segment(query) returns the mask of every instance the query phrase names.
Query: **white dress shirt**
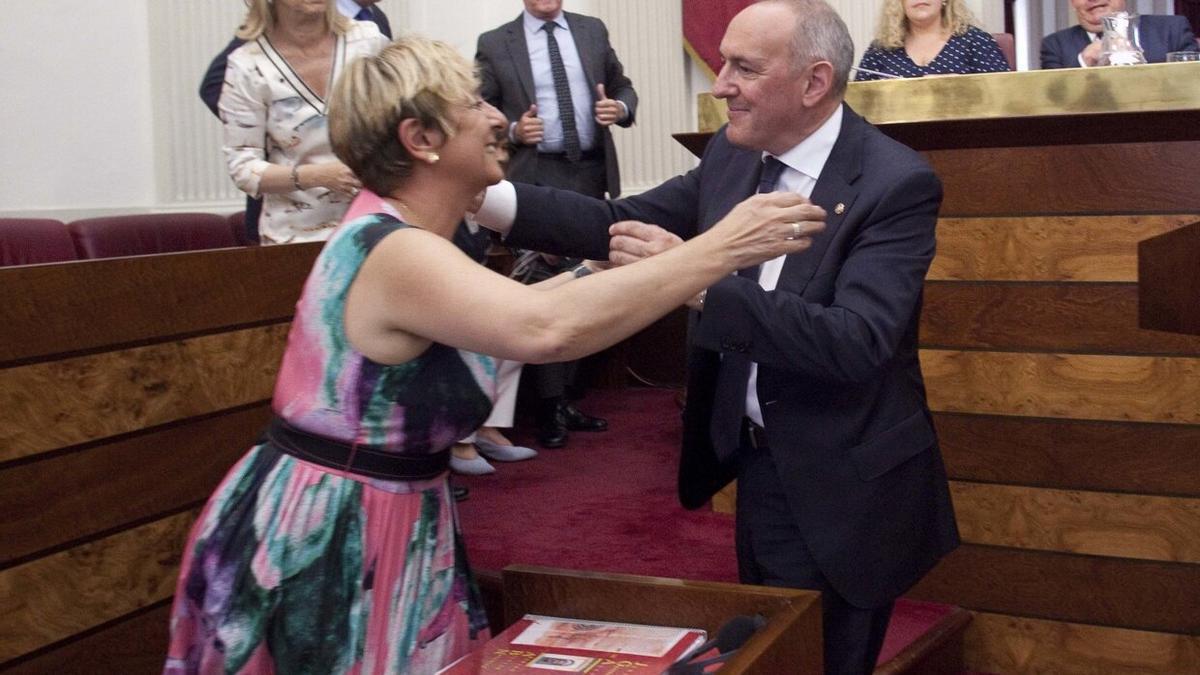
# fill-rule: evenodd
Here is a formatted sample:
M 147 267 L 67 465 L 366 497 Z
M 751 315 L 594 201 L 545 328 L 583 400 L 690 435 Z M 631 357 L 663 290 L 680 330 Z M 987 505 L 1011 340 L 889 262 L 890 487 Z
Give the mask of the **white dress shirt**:
M 526 41 L 533 76 L 538 117 L 543 120 L 543 141 L 538 144 L 538 152 L 557 153 L 563 152 L 563 133 L 547 44 L 547 33 L 543 28 L 546 21 L 533 16 L 527 11 L 523 11 L 523 19 Z M 593 121 L 593 99 L 573 35 L 564 15 L 560 12 L 553 21 L 557 27 L 554 32 L 570 88 L 576 128 L 579 136 L 581 150 L 587 151 L 595 146 L 595 131 Z
M 776 158 L 786 165 L 776 185 L 776 191 L 790 191 L 809 198 L 837 139 L 842 125 L 843 107 L 839 105 L 832 115 L 815 131 L 794 147 Z M 756 388 L 758 365 L 752 362 L 748 383 L 746 399 L 746 416 L 760 426 L 764 426 Z M 781 256 L 765 262 L 760 267 L 758 282 L 765 291 L 775 291 L 786 256 Z

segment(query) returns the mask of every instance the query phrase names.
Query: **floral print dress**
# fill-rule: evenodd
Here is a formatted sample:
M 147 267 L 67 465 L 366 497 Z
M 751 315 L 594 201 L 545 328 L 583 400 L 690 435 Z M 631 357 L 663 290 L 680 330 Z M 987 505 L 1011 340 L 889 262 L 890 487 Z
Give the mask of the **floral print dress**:
M 171 638 L 164 673 L 431 674 L 487 639 L 486 617 L 462 547 L 457 513 L 446 475 L 423 481 L 380 480 L 329 468 L 295 458 L 266 441 L 252 447 L 221 482 L 194 526 L 185 550 L 171 617 Z M 382 238 L 406 225 L 389 214 L 369 214 L 341 227 L 319 255 L 297 307 L 274 396 L 274 413 L 294 428 L 348 444 L 364 444 L 411 456 L 440 452 L 479 426 L 490 412 L 495 373 L 493 359 L 435 343 L 419 357 L 400 365 L 379 365 L 356 351 L 347 340 L 343 320 L 346 295 L 365 257 Z

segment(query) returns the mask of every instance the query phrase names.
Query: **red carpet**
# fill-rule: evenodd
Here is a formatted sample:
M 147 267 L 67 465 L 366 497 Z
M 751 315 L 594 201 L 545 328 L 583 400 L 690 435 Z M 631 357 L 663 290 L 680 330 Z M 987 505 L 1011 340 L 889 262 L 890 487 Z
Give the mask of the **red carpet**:
M 585 412 L 609 419 L 609 431 L 601 433 L 573 433 L 566 449 L 539 451 L 539 458 L 519 463 L 494 463 L 498 472 L 482 477 L 455 476 L 455 483 L 470 487 L 470 498 L 459 504 L 470 561 L 474 568 L 496 570 L 515 563 L 702 580 L 737 582 L 737 572 L 733 541 L 733 518 L 707 510 L 685 511 L 676 499 L 676 474 L 680 437 L 680 418 L 674 391 L 655 389 L 598 390 L 580 405 Z M 952 610 L 948 605 L 902 600 L 897 605 L 879 660 L 884 663 Z M 513 441 L 534 447 L 531 436 L 517 433 Z
M 585 412 L 610 420 L 607 433 L 573 433 L 565 449 L 539 451 L 539 457 L 522 463 L 495 463 L 497 473 L 480 477 L 455 476 L 455 482 L 471 488 L 471 497 L 459 505 L 472 566 L 495 570 L 514 563 L 682 578 L 737 582 L 732 517 L 705 510 L 687 512 L 677 503 L 675 479 L 679 442 L 679 413 L 672 391 L 651 389 L 599 390 L 581 404 Z M 534 446 L 532 438 L 517 433 L 513 441 Z

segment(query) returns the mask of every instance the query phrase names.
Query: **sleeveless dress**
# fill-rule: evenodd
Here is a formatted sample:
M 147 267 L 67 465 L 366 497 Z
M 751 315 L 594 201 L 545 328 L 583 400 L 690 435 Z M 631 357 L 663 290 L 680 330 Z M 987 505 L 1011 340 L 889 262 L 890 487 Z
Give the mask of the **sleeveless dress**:
M 164 673 L 431 674 L 489 638 L 482 601 L 467 564 L 455 505 L 445 473 L 431 480 L 404 481 L 370 478 L 304 461 L 265 441 L 251 448 L 223 479 L 194 525 L 185 550 L 172 611 L 170 645 Z M 495 369 L 492 358 L 436 344 L 408 363 L 382 366 L 359 353 L 347 341 L 343 318 L 347 291 L 370 250 L 386 235 L 408 226 L 391 215 L 373 213 L 341 226 L 318 257 L 297 307 L 274 395 L 274 413 L 297 430 L 349 444 L 363 444 L 410 456 L 440 452 L 481 425 L 490 411 Z

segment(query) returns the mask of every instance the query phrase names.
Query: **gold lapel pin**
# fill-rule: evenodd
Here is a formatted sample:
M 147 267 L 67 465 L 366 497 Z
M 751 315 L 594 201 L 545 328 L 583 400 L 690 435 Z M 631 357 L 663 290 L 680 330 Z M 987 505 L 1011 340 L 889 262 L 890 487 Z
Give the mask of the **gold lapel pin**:
M 839 203 L 834 207 L 834 212 L 836 215 L 840 215 L 844 213 L 845 209 L 844 203 Z

